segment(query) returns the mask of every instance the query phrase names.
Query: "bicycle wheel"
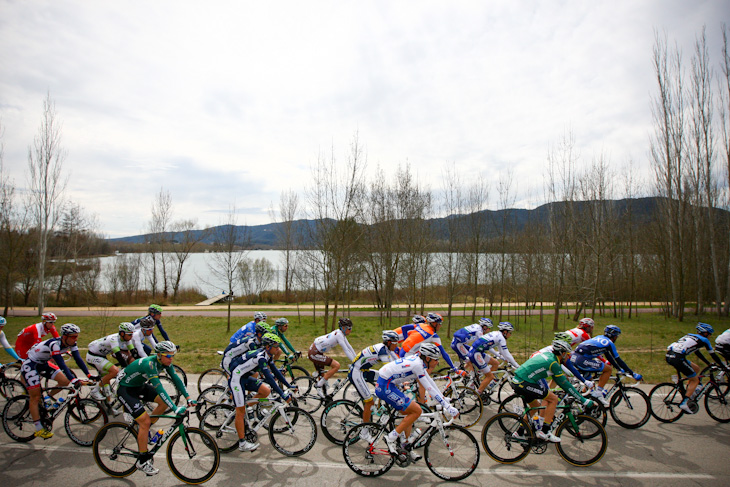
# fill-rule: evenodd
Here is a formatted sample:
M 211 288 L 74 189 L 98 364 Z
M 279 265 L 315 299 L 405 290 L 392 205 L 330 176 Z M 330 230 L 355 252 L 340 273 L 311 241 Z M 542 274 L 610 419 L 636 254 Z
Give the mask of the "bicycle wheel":
M 644 425 L 651 418 L 651 408 L 648 397 L 645 392 L 635 387 L 623 387 L 613 394 L 610 401 L 609 411 L 614 421 L 621 426 L 628 429 L 635 429 Z
M 468 428 L 478 423 L 482 416 L 483 412 L 483 404 L 479 393 L 470 388 L 463 386 L 457 386 L 455 392 L 450 388 L 444 392 L 444 396 L 450 398 L 452 407 L 453 405 L 460 413 L 454 421 L 456 425 Z
M 215 475 L 220 463 L 220 453 L 214 439 L 207 433 L 199 428 L 191 427 L 184 427 L 185 439 L 179 430 L 170 437 L 167 449 L 167 461 L 171 471 L 180 480 L 189 484 L 198 484 L 208 481 Z
M 203 416 L 199 426 L 214 438 L 220 450 L 225 453 L 233 451 L 237 448 L 239 439 L 234 423 L 235 417 L 235 408 L 230 405 L 223 404 L 210 407 Z
M 187 381 L 187 376 L 183 369 L 180 366 L 176 365 L 172 365 L 173 368 L 176 374 L 180 377 L 183 382 L 183 384 L 187 387 L 188 382 Z M 165 377 L 169 377 L 169 376 L 166 371 L 163 370 L 161 374 L 165 376 Z
M 215 385 L 224 387 L 227 385 L 228 379 L 226 374 L 221 368 L 213 368 L 205 371 L 200 375 L 197 382 L 198 392 L 200 393 L 209 387 Z
M 598 421 L 589 416 L 582 415 L 575 418 L 577 428 L 568 420 L 562 422 L 558 427 L 555 434 L 562 440 L 555 444 L 559 454 L 564 460 L 572 465 L 580 467 L 590 466 L 601 460 L 607 449 L 607 436 L 605 430 Z
M 286 456 L 300 456 L 311 450 L 316 441 L 317 435 L 316 423 L 310 414 L 300 408 L 290 406 L 285 408 L 283 416 L 278 410 L 272 417 L 269 424 L 269 436 L 272 446 L 280 453 Z
M 358 424 L 362 423 L 362 408 L 357 404 L 351 401 L 345 399 L 341 399 L 332 402 L 325 406 L 321 416 L 320 423 L 321 428 L 326 438 L 333 443 L 337 445 L 342 445 L 346 434 L 350 429 Z
M 661 383 L 656 386 L 650 391 L 649 395 L 651 415 L 659 421 L 666 423 L 671 423 L 677 421 L 685 412 L 678 407 L 682 401 L 682 395 L 677 384 L 668 382 Z
M 361 400 L 361 398 L 356 388 L 352 382 L 348 381 L 348 383 L 344 387 L 342 391 L 342 399 L 348 400 L 356 403 Z
M 23 384 L 18 380 L 5 377 L 0 384 L 0 394 L 6 399 L 11 399 L 18 396 L 28 394 Z
M 314 379 L 310 377 L 299 377 L 293 380 L 293 384 L 299 389 L 294 395 L 300 408 L 311 414 L 317 411 L 322 405 L 324 399 L 318 395 L 316 388 L 314 386 Z
M 510 381 L 505 381 L 500 383 L 498 390 L 496 394 L 496 402 L 500 403 L 510 396 L 514 394 Z
M 489 456 L 497 462 L 507 464 L 515 463 L 525 458 L 529 453 L 532 445 L 535 441 L 532 430 L 520 415 L 505 412 L 495 415 L 485 423 L 481 437 L 482 445 Z
M 230 402 L 229 398 L 226 394 L 226 387 L 220 386 L 210 386 L 204 390 L 199 394 L 195 408 L 195 412 L 199 420 L 201 420 L 206 411 L 212 406 L 218 404 L 229 404 Z
M 16 363 L 12 363 L 5 366 L 5 376 L 10 379 L 15 379 L 13 380 L 21 381 L 21 368 L 20 364 Z
M 424 456 L 427 466 L 432 473 L 443 480 L 452 481 L 458 481 L 466 478 L 472 474 L 478 465 L 480 457 L 480 450 L 478 442 L 468 430 L 460 426 L 451 425 L 444 428 L 444 436 L 435 428 L 426 443 L 424 451 Z
M 524 414 L 527 406 L 523 397 L 516 394 L 513 394 L 500 403 L 498 410 L 498 413 L 502 413 L 506 412 L 515 414 L 520 416 Z
M 7 402 L 3 410 L 2 417 L 3 428 L 10 438 L 18 442 L 28 442 L 34 439 L 35 431 L 35 426 L 30 414 L 29 405 L 29 398 L 25 394 L 11 399 Z
M 103 407 L 97 402 L 91 399 L 81 399 L 74 402 L 68 406 L 64 419 L 64 423 L 65 429 L 70 439 L 78 445 L 88 447 L 92 446 L 94 439 L 100 428 L 108 422 L 108 417 Z
M 376 477 L 385 473 L 394 465 L 394 457 L 390 452 L 385 441 L 386 430 L 383 425 L 368 422 L 357 425 L 348 432 L 343 442 L 343 454 L 345 462 L 352 471 L 359 475 L 367 477 Z M 370 442 L 360 438 L 360 432 L 366 429 L 374 440 Z
M 137 433 L 130 424 L 116 423 L 108 423 L 100 428 L 93 441 L 93 455 L 96 463 L 103 472 L 114 477 L 125 477 L 133 473 L 136 469 L 135 464 L 138 456 Z
M 310 372 L 305 369 L 304 367 L 296 365 L 291 365 L 290 367 L 292 371 L 292 378 L 303 377 L 309 377 L 311 376 Z
M 710 388 L 705 393 L 705 399 L 704 401 L 705 409 L 709 416 L 721 423 L 726 423 L 730 422 L 730 394 L 728 391 L 728 383 L 724 382 L 715 385 L 706 385 Z

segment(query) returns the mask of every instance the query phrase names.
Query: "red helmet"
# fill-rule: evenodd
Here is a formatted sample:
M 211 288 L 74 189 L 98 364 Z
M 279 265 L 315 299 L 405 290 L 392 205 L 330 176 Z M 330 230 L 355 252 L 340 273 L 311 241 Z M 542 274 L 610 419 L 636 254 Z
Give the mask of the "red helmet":
M 587 317 L 580 320 L 578 327 L 587 331 L 590 332 L 592 331 L 595 325 L 594 320 L 590 318 Z
M 53 322 L 57 321 L 57 317 L 54 313 L 51 312 L 42 314 L 42 321 L 47 322 Z

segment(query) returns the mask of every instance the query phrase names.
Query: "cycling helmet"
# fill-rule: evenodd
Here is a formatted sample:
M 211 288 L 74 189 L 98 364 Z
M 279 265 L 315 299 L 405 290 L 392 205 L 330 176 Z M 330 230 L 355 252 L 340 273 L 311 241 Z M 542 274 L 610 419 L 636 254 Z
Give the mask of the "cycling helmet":
M 441 315 L 437 313 L 428 313 L 426 317 L 426 321 L 429 323 L 440 323 L 444 320 L 443 319 Z
M 338 324 L 340 328 L 347 328 L 352 329 L 353 325 L 352 321 L 348 318 L 340 318 Z
M 62 326 L 60 330 L 62 335 L 75 335 L 80 334 L 81 330 L 80 327 L 72 323 L 67 323 Z
M 564 332 L 556 332 L 554 335 L 554 340 L 558 340 L 563 341 L 569 344 L 573 343 L 572 342 L 573 337 L 570 333 Z
M 268 327 L 266 323 L 262 322 L 263 323 L 257 323 L 255 326 L 255 333 L 263 335 L 267 333 L 271 332 L 270 327 Z
M 148 313 L 153 314 L 161 314 L 162 312 L 162 307 L 158 305 L 154 304 L 151 304 L 148 309 Z
M 569 353 L 572 349 L 570 343 L 559 339 L 555 339 L 552 343 L 553 352 L 557 354 L 564 354 Z
M 425 323 L 426 321 L 426 317 L 425 319 L 422 315 L 418 315 L 418 314 L 413 316 L 412 321 L 415 324 Z
M 135 329 L 135 327 L 132 323 L 126 322 L 124 322 L 119 325 L 119 332 L 130 333 L 134 333 Z
M 617 326 L 613 325 L 609 325 L 605 327 L 603 335 L 610 338 L 617 337 L 621 334 L 621 329 Z
M 173 354 L 177 352 L 177 348 L 172 341 L 161 341 L 156 344 L 155 349 L 155 353 L 173 353 Z
M 253 316 L 255 320 L 265 321 L 267 319 L 267 315 L 265 313 L 258 311 L 256 312 L 255 312 Z
M 144 329 L 151 329 L 154 327 L 155 323 L 155 319 L 151 316 L 147 316 L 140 319 L 139 322 L 140 327 Z
M 0 316 L 0 327 L 5 326 L 7 322 L 5 318 Z
M 276 335 L 272 333 L 267 333 L 263 335 L 262 340 L 262 344 L 264 347 L 269 346 L 279 346 L 282 342 L 280 338 Z
M 711 325 L 704 323 L 699 323 L 697 324 L 696 329 L 699 333 L 707 333 L 712 334 L 714 333 L 714 329 Z
M 435 344 L 431 343 L 426 343 L 420 346 L 419 351 L 421 355 L 429 358 L 439 360 L 441 357 L 441 353 L 439 349 Z
M 289 320 L 283 317 L 278 319 L 275 322 L 276 327 L 287 325 L 289 324 Z
M 585 318 L 584 318 L 579 321 L 578 328 L 583 329 L 588 331 L 592 331 L 595 325 L 595 323 L 593 319 L 587 317 Z
M 395 331 L 389 330 L 384 330 L 382 333 L 382 340 L 384 343 L 391 342 L 398 342 L 399 340 L 399 335 Z
M 57 318 L 55 314 L 51 312 L 47 313 L 44 313 L 42 316 L 42 321 L 46 322 L 47 321 L 53 322 L 57 321 Z
M 509 322 L 500 322 L 497 328 L 501 331 L 514 331 L 514 326 Z
M 481 319 L 480 317 L 479 324 L 483 327 L 492 328 L 493 324 L 492 320 L 488 318 L 484 317 L 482 317 Z

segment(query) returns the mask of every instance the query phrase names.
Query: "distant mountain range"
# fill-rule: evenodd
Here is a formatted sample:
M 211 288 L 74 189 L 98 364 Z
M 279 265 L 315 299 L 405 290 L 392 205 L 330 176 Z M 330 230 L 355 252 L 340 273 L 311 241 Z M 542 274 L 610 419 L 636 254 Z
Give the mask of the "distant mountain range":
M 530 210 L 526 209 L 485 210 L 472 215 L 484 219 L 485 227 L 485 238 L 492 238 L 497 237 L 503 221 L 507 222 L 507 227 L 520 231 L 529 221 L 533 224 L 548 224 L 550 212 L 552 205 L 565 206 L 565 202 L 546 204 Z M 625 214 L 630 208 L 632 212 L 632 218 L 636 225 L 640 226 L 654 220 L 661 199 L 656 197 L 615 200 L 610 201 L 616 215 Z M 277 227 L 282 223 L 270 223 L 265 225 L 245 226 L 239 226 L 238 230 L 242 236 L 248 231 L 253 248 L 277 248 Z M 436 235 L 442 235 L 448 238 L 448 220 L 468 215 L 451 215 L 446 217 L 431 219 Z M 139 244 L 149 241 L 151 233 L 133 236 L 109 239 L 109 243 L 122 243 Z M 314 220 L 296 220 L 295 225 L 301 229 L 315 224 Z M 207 244 L 214 244 L 214 230 L 225 226 L 215 227 L 202 241 Z M 575 202 L 575 211 L 579 212 L 591 202 Z M 716 210 L 722 218 L 728 219 L 730 215 L 726 210 Z M 180 238 L 180 234 L 167 233 L 171 240 L 176 240 Z

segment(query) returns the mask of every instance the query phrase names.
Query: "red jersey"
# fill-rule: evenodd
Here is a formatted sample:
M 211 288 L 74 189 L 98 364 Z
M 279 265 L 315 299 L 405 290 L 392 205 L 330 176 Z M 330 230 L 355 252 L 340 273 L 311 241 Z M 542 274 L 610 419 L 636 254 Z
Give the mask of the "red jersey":
M 47 331 L 43 323 L 41 322 L 29 326 L 23 329 L 18 335 L 15 345 L 16 352 L 21 359 L 28 359 L 28 351 L 35 345 L 41 342 L 45 336 L 49 333 L 56 339 L 60 336 L 54 325 L 52 325 L 50 331 Z

